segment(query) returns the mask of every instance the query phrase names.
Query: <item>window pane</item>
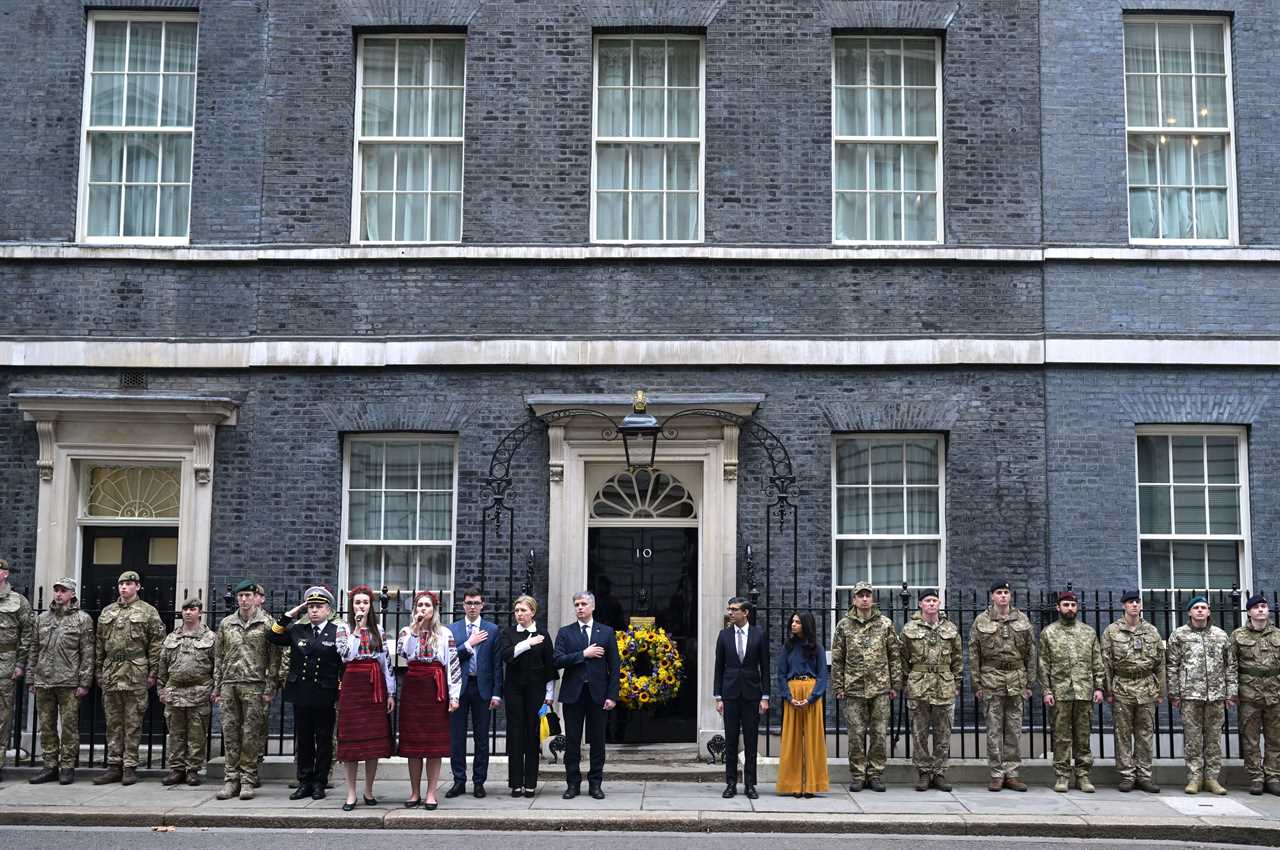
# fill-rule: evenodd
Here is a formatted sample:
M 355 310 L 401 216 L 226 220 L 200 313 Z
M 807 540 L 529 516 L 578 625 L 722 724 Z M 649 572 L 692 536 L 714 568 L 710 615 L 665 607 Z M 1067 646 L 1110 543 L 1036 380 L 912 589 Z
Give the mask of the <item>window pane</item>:
M 598 47 L 598 86 L 628 86 L 630 82 L 630 65 L 631 61 L 630 42 L 625 40 L 600 40 Z
M 159 145 L 159 136 L 151 134 L 134 133 L 126 135 L 125 182 L 154 182 L 158 179 Z
M 164 26 L 161 22 L 136 22 L 130 22 L 128 71 L 161 71 L 161 45 Z
M 193 107 L 195 80 L 193 75 L 170 75 L 164 75 L 163 107 L 159 124 L 166 126 L 189 127 L 193 125 Z
M 662 219 L 663 215 L 662 192 L 638 192 L 631 195 L 632 211 L 632 238 L 646 240 L 657 240 L 663 238 Z
M 463 133 L 463 120 L 464 94 L 461 89 L 433 89 L 432 94 L 433 111 L 432 116 L 432 134 L 436 136 L 449 137 L 461 137 Z
M 699 61 L 700 44 L 695 41 L 673 41 L 668 43 L 668 85 L 695 87 L 700 86 Z
M 362 193 L 361 226 L 361 239 L 372 241 L 391 241 L 393 230 L 394 196 L 390 194 L 382 194 Z
M 905 544 L 905 562 L 906 574 L 905 579 L 909 585 L 917 587 L 936 587 L 939 583 L 939 547 L 937 543 L 919 543 L 913 542 Z
M 871 534 L 900 534 L 905 533 L 903 513 L 903 490 L 899 488 L 872 488 L 872 525 Z
M 388 491 L 383 495 L 385 500 L 383 538 L 390 540 L 417 540 L 416 513 L 417 493 L 411 492 Z
M 1210 526 L 1209 530 L 1211 534 L 1240 534 L 1239 489 L 1234 487 L 1209 487 L 1208 492 L 1208 505 Z
M 1169 76 L 1163 75 L 1159 78 L 1163 112 L 1163 124 L 1170 127 L 1193 127 L 1192 77 L 1188 75 Z
M 1170 481 L 1168 436 L 1139 436 L 1137 440 L 1138 480 L 1145 483 L 1162 483 Z
M 885 542 L 873 541 L 870 545 L 871 571 L 871 584 L 879 586 L 900 584 L 903 578 L 903 545 L 898 542 Z
M 426 193 L 412 193 L 408 194 L 396 194 L 395 199 L 395 222 L 394 239 L 398 241 L 426 241 L 428 225 L 427 198 Z
M 1141 486 L 1139 490 L 1139 510 L 1140 532 L 1146 534 L 1164 534 L 1171 533 L 1170 510 L 1170 494 L 1168 486 Z
M 124 136 L 113 133 L 96 133 L 89 136 L 90 152 L 90 182 L 119 182 L 123 178 Z
M 1206 532 L 1205 502 L 1205 494 L 1203 488 L 1175 487 L 1173 491 L 1174 509 L 1174 533 L 1181 534 L 1202 534 Z
M 430 84 L 430 76 L 431 42 L 426 39 L 400 39 L 398 46 L 398 77 L 397 81 L 400 86 L 426 86 Z M 378 59 L 382 60 L 383 54 Z
M 905 444 L 906 466 L 906 484 L 938 484 L 938 443 L 934 440 L 908 440 Z
M 362 133 L 367 136 L 390 136 L 395 135 L 394 120 L 394 89 L 386 89 L 366 88 L 363 93 L 362 112 Z
M 1195 161 L 1196 183 L 1200 186 L 1218 186 L 1223 187 L 1227 186 L 1225 136 L 1208 136 L 1196 139 L 1195 149 Z
M 383 584 L 382 578 L 379 548 L 374 546 L 350 546 L 348 550 L 348 575 L 350 585 L 367 584 L 374 588 L 380 588 Z
M 1190 138 L 1182 136 L 1168 136 L 1159 147 L 1162 184 L 1167 185 L 1188 186 L 1192 185 L 1192 158 L 1193 148 Z
M 878 193 L 870 196 L 870 226 L 871 240 L 898 240 L 902 238 L 901 206 L 902 196 L 896 193 Z
M 158 237 L 181 237 L 187 235 L 187 219 L 189 207 L 190 187 L 184 186 L 164 186 L 160 187 L 159 204 L 160 202 Z
M 1223 29 L 1220 24 L 1202 24 L 1192 26 L 1195 45 L 1195 73 L 1200 74 L 1225 74 L 1225 62 Z
M 635 145 L 631 147 L 632 157 L 631 162 L 632 168 L 631 175 L 633 182 L 632 188 L 645 189 L 662 189 L 664 181 L 665 153 L 665 146 L 656 145 Z
M 636 40 L 634 44 L 634 86 L 663 86 L 666 80 L 665 59 L 666 48 L 664 42 L 657 40 Z
M 837 546 L 837 584 L 850 587 L 860 581 L 868 580 L 868 543 L 861 541 L 838 541 Z
M 924 39 L 910 39 L 904 41 L 903 49 L 904 65 L 904 84 L 910 86 L 932 86 L 936 83 L 935 63 L 935 41 Z
M 869 90 L 870 114 L 870 136 L 895 136 L 902 135 L 902 91 L 898 89 L 873 89 Z
M 125 54 L 128 23 L 124 21 L 97 21 L 94 27 L 94 51 L 92 71 L 125 71 Z
M 935 101 L 935 90 L 931 89 L 905 90 L 905 105 L 906 117 L 905 134 L 911 136 L 931 136 L 936 134 L 936 121 L 934 109 Z
M 1212 436 L 1205 439 L 1208 468 L 1207 480 L 1211 483 L 1238 483 L 1238 441 L 1232 437 L 1216 437 Z
M 1127 23 L 1125 27 L 1124 35 L 1125 51 L 1125 69 L 1127 73 L 1153 73 L 1157 72 L 1155 47 L 1156 43 L 1155 23 Z
M 131 74 L 128 79 L 125 120 L 127 125 L 140 126 L 155 126 L 158 122 L 161 79 L 160 74 Z
M 870 501 L 869 490 L 863 487 L 842 487 L 837 489 L 837 534 L 866 534 L 870 532 L 869 510 Z
M 909 241 L 936 241 L 938 237 L 937 232 L 936 209 L 936 195 L 932 193 L 917 193 L 906 198 L 905 221 L 905 231 L 904 238 Z
M 896 39 L 873 39 L 869 41 L 870 84 L 875 85 L 902 85 L 901 69 L 900 42 Z
M 699 134 L 698 108 L 699 104 L 699 91 L 695 90 L 682 90 L 668 91 L 668 122 L 667 135 L 671 137 L 696 138 Z
M 380 539 L 381 533 L 382 493 L 364 490 L 352 490 L 349 494 L 348 535 L 349 539 Z
M 397 113 L 395 123 L 395 135 L 422 137 L 429 135 L 429 110 L 431 91 L 426 89 L 403 89 L 397 89 Z
M 939 490 L 935 488 L 907 488 L 906 492 L 907 534 L 935 534 L 939 532 L 938 498 Z
M 166 134 L 162 136 L 161 147 L 161 166 L 160 181 L 165 182 L 189 182 L 191 178 L 192 139 L 189 134 Z
M 627 197 L 625 193 L 599 192 L 597 196 L 596 215 L 597 238 L 604 240 L 617 240 L 627 238 L 627 228 L 628 212 Z
M 836 484 L 848 485 L 865 484 L 869 483 L 869 469 L 868 464 L 870 447 L 868 441 L 861 439 L 838 440 L 836 447 Z
M 868 146 L 864 145 L 844 144 L 838 144 L 835 148 L 835 185 L 837 189 L 867 189 L 867 170 L 866 163 Z
M 1159 147 L 1157 137 L 1149 135 L 1130 135 L 1128 139 L 1128 162 L 1129 186 L 1154 185 L 1158 184 L 1157 158 Z
M 596 179 L 597 187 L 601 189 L 626 189 L 627 157 L 626 147 L 622 145 L 599 145 L 597 149 L 597 170 Z
M 1192 72 L 1191 51 L 1191 28 L 1188 24 L 1174 23 L 1163 23 L 1158 26 L 1159 56 L 1159 69 L 1162 74 L 1179 73 L 1188 73 Z
M 415 489 L 418 481 L 418 443 L 388 442 L 385 448 L 385 489 Z
M 395 188 L 401 191 L 425 192 L 429 186 L 428 162 L 428 145 L 402 145 L 395 148 L 385 146 L 389 153 L 394 151 L 396 158 L 396 173 Z
M 350 454 L 349 489 L 380 489 L 382 485 L 382 469 L 383 443 L 360 440 L 351 442 Z
M 451 586 L 449 575 L 450 557 L 450 549 L 446 547 L 423 547 L 418 549 L 419 557 L 419 563 L 418 582 L 422 589 L 430 589 L 442 591 L 446 593 Z M 448 605 L 447 599 L 442 597 L 441 604 Z
M 365 190 L 378 190 L 389 191 L 395 187 L 395 162 L 396 148 L 391 145 L 380 144 L 361 146 L 362 168 L 362 185 Z
M 382 547 L 384 562 L 384 583 L 390 589 L 397 589 L 411 591 L 421 588 L 416 587 L 415 575 L 416 571 L 416 552 L 414 548 L 398 546 Z
M 628 135 L 628 91 L 621 89 L 600 89 L 598 96 L 597 135 L 604 137 L 619 137 Z
M 465 78 L 465 42 L 461 39 L 436 39 L 433 43 L 432 85 L 463 86 Z
M 90 124 L 97 126 L 122 126 L 124 119 L 125 74 L 94 74 L 92 80 L 90 115 Z
M 1208 583 L 1208 589 L 1230 589 L 1234 586 L 1238 586 L 1240 575 L 1237 544 L 1233 542 L 1211 542 L 1206 544 Z
M 666 165 L 667 171 L 666 188 L 678 190 L 696 190 L 698 186 L 698 145 L 672 145 L 667 147 Z
M 1127 122 L 1129 127 L 1153 127 L 1161 125 L 1157 92 L 1158 82 L 1156 76 L 1131 76 L 1126 79 L 1126 96 Z
M 1175 436 L 1170 438 L 1172 451 L 1172 482 L 1177 483 L 1203 483 L 1205 479 L 1203 438 L 1195 436 Z
M 1160 235 L 1158 225 L 1158 210 L 1159 192 L 1155 189 L 1130 190 L 1129 197 L 1131 238 L 1156 238 Z
M 1189 239 L 1194 236 L 1192 214 L 1192 192 L 1188 189 L 1165 189 L 1160 192 L 1163 236 L 1169 238 Z
M 1142 582 L 1144 588 L 1169 588 L 1171 579 L 1169 543 L 1165 541 L 1144 541 L 1141 545 L 1141 562 Z
M 196 66 L 197 26 L 193 23 L 168 23 L 165 35 L 165 51 L 164 70 L 172 72 L 195 72 Z
M 870 145 L 869 149 L 870 157 L 870 179 L 869 184 L 871 188 L 885 190 L 897 190 L 901 188 L 901 163 L 900 159 L 901 145 Z
M 430 200 L 431 208 L 430 230 L 429 237 L 430 241 L 458 241 L 460 237 L 461 213 L 461 195 L 457 193 L 449 193 L 445 194 L 433 193 Z
M 1174 574 L 1174 584 L 1175 588 L 1196 589 L 1202 589 L 1206 581 L 1204 559 L 1204 545 L 1200 543 L 1175 543 L 1171 544 Z
M 698 225 L 697 194 L 693 192 L 681 192 L 679 193 L 669 193 L 666 198 L 667 210 L 667 239 L 693 241 L 697 239 L 698 231 Z
M 903 447 L 901 442 L 875 441 L 870 444 L 870 457 L 871 483 L 880 485 L 889 484 L 904 484 L 903 453 Z
M 362 81 L 364 85 L 393 85 L 395 81 L 395 57 L 396 47 L 394 39 L 365 39 L 363 57 L 364 61 Z
M 665 135 L 664 120 L 664 91 L 660 89 L 632 89 L 633 118 L 634 124 L 633 135 L 644 137 L 661 137 Z
M 89 206 L 87 232 L 89 236 L 119 236 L 119 226 L 121 190 L 118 186 L 89 186 Z
M 935 150 L 932 145 L 912 144 L 902 146 L 904 187 L 908 191 L 922 191 L 931 192 L 935 190 L 936 176 Z
M 435 145 L 430 148 L 431 160 L 431 189 L 436 192 L 457 192 L 462 190 L 462 148 L 457 145 Z
M 420 523 L 420 539 L 443 540 L 451 538 L 453 493 L 423 493 L 420 497 L 421 510 Z
M 1196 92 L 1198 111 L 1196 117 L 1196 126 L 1205 127 L 1225 127 L 1227 123 L 1226 77 L 1198 77 L 1196 81 Z
M 858 38 L 839 38 L 835 44 L 835 67 L 834 80 L 836 85 L 867 85 L 867 62 L 866 39 Z
M 863 193 L 840 193 L 836 195 L 834 237 L 838 241 L 867 240 L 867 196 Z
M 421 447 L 421 490 L 453 490 L 453 448 L 450 444 L 436 443 L 424 443 Z
M 867 89 L 863 88 L 838 89 L 835 94 L 836 124 L 836 134 L 840 136 L 860 136 L 868 134 L 866 113 L 867 107 Z
M 1196 208 L 1196 236 L 1201 239 L 1228 239 L 1227 220 L 1227 199 L 1225 190 L 1210 189 L 1212 190 L 1195 190 Z
M 156 217 L 157 189 L 153 184 L 144 186 L 127 186 L 124 195 L 124 215 L 122 229 L 122 236 L 154 236 L 156 231 Z

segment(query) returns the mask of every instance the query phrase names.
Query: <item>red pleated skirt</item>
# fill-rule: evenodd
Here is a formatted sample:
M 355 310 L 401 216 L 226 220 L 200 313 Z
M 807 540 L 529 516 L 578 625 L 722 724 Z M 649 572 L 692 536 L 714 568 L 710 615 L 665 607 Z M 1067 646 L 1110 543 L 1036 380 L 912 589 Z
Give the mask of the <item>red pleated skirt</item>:
M 342 762 L 371 760 L 390 757 L 394 751 L 391 736 L 390 720 L 386 708 L 386 689 L 381 665 L 373 659 L 361 659 L 347 664 L 342 678 L 338 704 L 338 736 L 337 759 Z
M 415 661 L 409 663 L 401 693 L 400 706 L 399 755 L 408 758 L 440 758 L 451 755 L 451 744 L 448 702 L 447 671 L 438 661 Z

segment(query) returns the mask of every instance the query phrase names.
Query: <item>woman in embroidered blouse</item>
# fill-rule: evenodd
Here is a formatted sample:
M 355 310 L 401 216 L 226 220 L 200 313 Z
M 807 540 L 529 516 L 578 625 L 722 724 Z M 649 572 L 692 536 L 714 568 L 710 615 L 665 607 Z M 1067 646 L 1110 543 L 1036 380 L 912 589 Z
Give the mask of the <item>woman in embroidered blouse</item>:
M 427 810 L 437 809 L 436 792 L 442 757 L 451 755 L 450 714 L 458 708 L 462 684 L 460 666 L 451 632 L 439 621 L 437 596 L 423 590 L 414 596 L 413 623 L 401 630 L 398 642 L 399 653 L 408 662 L 401 702 L 399 754 L 408 760 L 411 794 L 405 805 L 409 809 L 422 803 Z M 421 782 L 425 758 L 428 785 L 424 803 L 421 792 Z
M 541 709 L 552 704 L 557 673 L 554 663 L 553 643 L 546 634 L 539 633 L 534 619 L 538 603 L 530 596 L 522 595 L 515 600 L 514 608 L 515 626 L 509 626 L 502 631 L 500 653 L 505 664 L 503 697 L 506 711 L 509 770 L 508 780 L 512 797 L 534 797 L 537 789 L 541 739 L 539 730 Z
M 829 681 L 825 652 L 817 643 L 814 615 L 806 612 L 792 614 L 782 657 L 778 666 L 779 692 L 785 701 L 776 791 L 780 794 L 790 793 L 797 797 L 813 797 L 815 793 L 829 790 L 825 735 L 823 724 L 823 698 Z
M 396 682 L 390 663 L 386 640 L 373 607 L 373 590 L 364 584 L 350 590 L 347 620 L 338 622 L 336 629 L 336 646 L 345 665 L 339 695 L 337 759 L 344 763 L 346 771 L 346 800 L 342 810 L 351 811 L 355 806 L 359 761 L 365 761 L 364 804 L 376 805 L 373 788 L 378 759 L 390 757 L 393 753 L 389 715 L 394 711 Z

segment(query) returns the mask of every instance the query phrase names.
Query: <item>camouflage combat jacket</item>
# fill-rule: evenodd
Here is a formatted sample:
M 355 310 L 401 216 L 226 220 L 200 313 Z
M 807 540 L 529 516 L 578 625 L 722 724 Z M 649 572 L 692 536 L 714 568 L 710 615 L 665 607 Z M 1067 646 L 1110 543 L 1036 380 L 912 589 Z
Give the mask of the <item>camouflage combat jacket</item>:
M 13 590 L 7 582 L 0 589 L 0 677 L 8 679 L 17 666 L 27 667 L 33 636 L 34 617 L 30 603 L 23 595 Z
M 1231 650 L 1231 638 L 1221 629 L 1212 625 L 1202 629 L 1195 629 L 1188 623 L 1176 629 L 1169 639 L 1167 648 L 1168 690 L 1170 700 L 1219 701 L 1236 697 L 1238 688 L 1236 657 Z
M 237 610 L 220 621 L 214 646 L 214 665 L 213 688 L 219 692 L 224 683 L 265 685 L 270 691 L 276 688 L 280 652 L 266 637 L 275 623 L 274 619 L 259 607 L 247 622 L 242 621 Z
M 970 673 L 974 691 L 1000 696 L 1021 696 L 1024 690 L 1030 688 L 1035 678 L 1036 667 L 1032 626 L 1023 612 L 1011 606 L 1007 614 L 1001 617 L 993 605 L 975 619 L 969 638 Z
M 937 624 L 929 625 L 917 613 L 901 632 L 901 657 L 906 679 L 907 694 L 910 699 L 923 700 L 934 705 L 948 705 L 954 703 L 963 667 L 963 650 L 959 628 L 941 614 Z
M 165 637 L 162 646 L 159 665 L 159 686 L 167 704 L 179 708 L 199 707 L 209 703 L 213 688 L 214 654 L 215 633 L 201 622 L 197 631 L 189 633 L 180 627 Z
M 1143 620 L 1131 628 L 1123 618 L 1112 623 L 1104 630 L 1101 642 L 1101 653 L 1106 683 L 1105 689 L 1114 700 L 1127 704 L 1151 704 L 1164 694 L 1166 680 L 1165 644 L 1153 624 Z
M 837 623 L 833 637 L 831 660 L 831 684 L 837 694 L 850 699 L 875 697 L 901 687 L 901 658 L 896 630 L 891 620 L 879 613 L 878 607 L 873 606 L 864 619 L 855 607 Z
M 1092 627 L 1078 621 L 1068 625 L 1060 619 L 1045 627 L 1041 632 L 1039 644 L 1039 682 L 1043 694 L 1053 696 L 1056 701 L 1092 701 L 1095 690 L 1102 690 L 1104 683 L 1104 673 L 1097 633 Z
M 103 691 L 142 690 L 147 689 L 147 679 L 158 674 L 160 649 L 165 633 L 164 626 L 156 609 L 138 596 L 128 605 L 120 600 L 107 606 L 100 614 L 97 626 L 96 657 L 96 673 L 99 686 Z
M 1239 698 L 1245 702 L 1268 705 L 1280 703 L 1280 630 L 1269 620 L 1264 630 L 1255 630 L 1247 623 L 1233 631 L 1231 638 L 1237 665 Z
M 89 688 L 92 684 L 95 660 L 95 645 L 94 624 L 91 616 L 80 609 L 74 597 L 66 605 L 50 604 L 50 610 L 40 615 L 36 622 L 35 637 L 30 657 L 29 679 L 34 688 L 73 687 Z

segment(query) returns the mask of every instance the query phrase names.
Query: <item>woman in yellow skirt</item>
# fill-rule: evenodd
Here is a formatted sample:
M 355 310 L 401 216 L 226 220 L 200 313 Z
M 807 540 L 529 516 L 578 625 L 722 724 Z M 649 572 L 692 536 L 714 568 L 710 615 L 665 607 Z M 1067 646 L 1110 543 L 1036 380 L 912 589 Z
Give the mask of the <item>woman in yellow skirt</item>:
M 791 794 L 795 797 L 813 797 L 815 793 L 829 791 L 826 744 L 823 719 L 823 700 L 828 684 L 828 676 L 825 654 L 817 644 L 815 619 L 810 613 L 794 613 L 790 619 L 789 632 L 779 664 L 780 694 L 787 699 L 783 714 L 782 739 L 776 789 L 779 794 Z

